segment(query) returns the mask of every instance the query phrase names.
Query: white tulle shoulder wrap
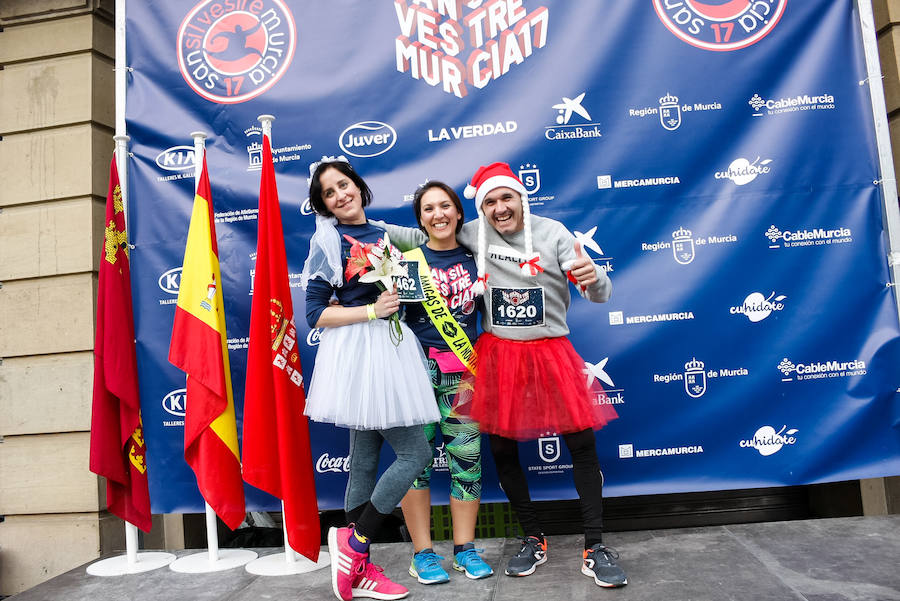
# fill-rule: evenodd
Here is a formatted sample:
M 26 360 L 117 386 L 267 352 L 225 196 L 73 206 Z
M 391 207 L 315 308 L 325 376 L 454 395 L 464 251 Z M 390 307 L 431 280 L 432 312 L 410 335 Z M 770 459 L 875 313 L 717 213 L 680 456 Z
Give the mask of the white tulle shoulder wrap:
M 340 237 L 336 228 L 337 220 L 333 217 L 327 217 L 316 215 L 316 229 L 310 240 L 310 249 L 301 276 L 301 287 L 306 290 L 309 281 L 313 279 L 323 279 L 335 287 L 340 287 L 343 283 L 343 269 Z

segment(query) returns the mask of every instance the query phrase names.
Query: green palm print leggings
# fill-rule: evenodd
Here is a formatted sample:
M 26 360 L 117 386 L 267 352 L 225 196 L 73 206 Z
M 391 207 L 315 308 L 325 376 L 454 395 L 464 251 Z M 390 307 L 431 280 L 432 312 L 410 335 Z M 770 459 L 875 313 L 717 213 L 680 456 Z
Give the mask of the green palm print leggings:
M 450 494 L 453 498 L 465 501 L 480 500 L 481 488 L 481 436 L 478 423 L 456 413 L 452 407 L 462 373 L 443 373 L 434 359 L 428 359 L 429 370 L 441 418 L 440 422 L 425 425 L 425 433 L 430 445 L 434 448 L 437 427 L 440 426 L 444 445 L 445 454 L 438 458 L 438 463 L 445 456 L 451 479 Z M 412 484 L 411 489 L 429 489 L 434 462 L 432 461 Z

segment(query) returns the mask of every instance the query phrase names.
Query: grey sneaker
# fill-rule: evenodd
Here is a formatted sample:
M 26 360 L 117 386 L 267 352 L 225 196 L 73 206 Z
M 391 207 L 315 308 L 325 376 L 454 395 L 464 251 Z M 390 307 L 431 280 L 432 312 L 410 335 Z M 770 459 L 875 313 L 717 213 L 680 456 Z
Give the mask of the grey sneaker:
M 589 549 L 584 551 L 582 573 L 593 578 L 597 585 L 603 587 L 620 587 L 627 584 L 627 578 L 625 572 L 616 562 L 619 556 L 616 550 L 599 543 L 594 545 Z
M 537 565 L 544 564 L 547 560 L 546 552 L 547 548 L 546 539 L 529 536 L 522 540 L 522 546 L 519 552 L 509 560 L 505 572 L 509 576 L 526 576 L 532 574 L 535 570 Z

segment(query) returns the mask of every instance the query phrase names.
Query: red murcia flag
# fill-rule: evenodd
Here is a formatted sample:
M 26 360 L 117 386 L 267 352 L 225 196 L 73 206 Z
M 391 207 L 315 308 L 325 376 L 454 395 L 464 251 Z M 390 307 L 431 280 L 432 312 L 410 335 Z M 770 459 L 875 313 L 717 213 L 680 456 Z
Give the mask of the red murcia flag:
M 107 506 L 112 513 L 147 532 L 152 528 L 146 461 L 146 453 L 141 424 L 129 264 L 123 200 L 114 156 L 111 162 L 105 221 L 105 235 L 101 253 L 98 288 L 90 451 L 90 471 L 107 478 Z
M 214 222 L 214 213 L 206 160 L 204 154 L 201 176 L 194 200 L 186 245 L 169 353 L 169 361 L 186 373 L 186 400 L 184 438 L 185 459 L 195 473 L 201 495 L 228 527 L 235 530 L 245 518 L 245 504 L 227 345 L 225 314 Z
M 284 518 L 290 547 L 313 561 L 317 560 L 320 547 L 320 531 L 307 417 L 303 414 L 305 400 L 296 329 L 290 291 L 282 225 L 270 141 L 267 135 L 264 140 L 258 219 L 258 241 L 252 300 L 243 421 L 243 472 L 246 482 L 284 500 Z

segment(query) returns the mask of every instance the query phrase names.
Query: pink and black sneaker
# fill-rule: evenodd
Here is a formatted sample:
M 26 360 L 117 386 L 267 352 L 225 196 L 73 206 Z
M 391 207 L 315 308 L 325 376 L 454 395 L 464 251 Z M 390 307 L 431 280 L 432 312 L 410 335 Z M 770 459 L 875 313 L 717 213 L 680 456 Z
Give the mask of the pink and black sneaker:
M 328 547 L 331 558 L 331 577 L 333 590 L 337 598 L 343 601 L 350 601 L 354 595 L 353 588 L 366 572 L 366 567 L 368 563 L 368 554 L 355 551 L 350 546 L 348 541 L 353 532 L 353 527 L 339 528 L 330 527 L 328 534 Z M 400 597 L 383 597 L 391 599 Z
M 367 562 L 365 571 L 359 579 L 354 584 L 352 590 L 352 596 L 355 598 L 370 598 L 384 600 L 392 600 L 404 598 L 410 593 L 407 588 L 392 581 L 383 573 L 383 568 L 370 562 Z

